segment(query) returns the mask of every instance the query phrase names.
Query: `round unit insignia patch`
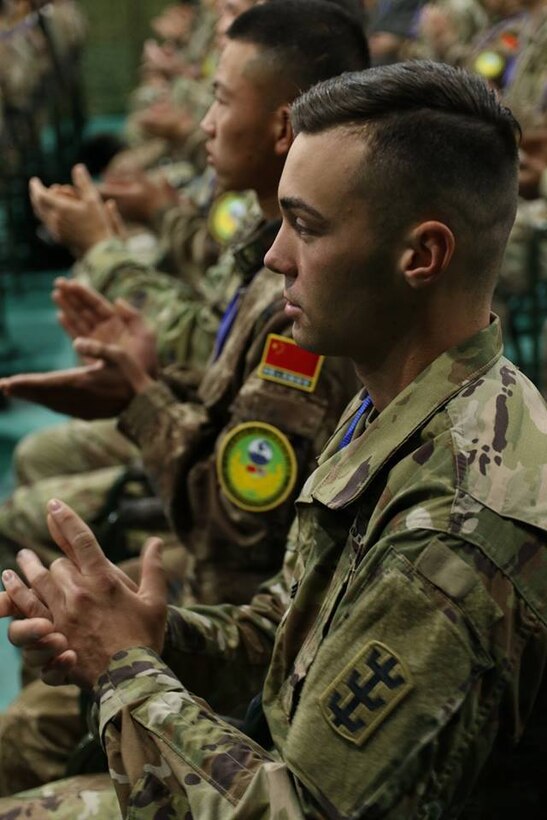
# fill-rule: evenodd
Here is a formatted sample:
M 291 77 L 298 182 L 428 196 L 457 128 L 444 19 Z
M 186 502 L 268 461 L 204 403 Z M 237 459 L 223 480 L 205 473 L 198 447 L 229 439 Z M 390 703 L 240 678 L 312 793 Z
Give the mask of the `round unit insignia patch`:
M 242 220 L 246 213 L 246 202 L 241 196 L 235 193 L 229 192 L 219 196 L 213 204 L 209 212 L 208 224 L 210 232 L 216 241 L 223 244 L 229 243 L 233 238 L 240 225 Z
M 502 75 L 505 65 L 505 60 L 497 53 L 493 51 L 486 51 L 479 54 L 476 59 L 474 65 L 475 71 L 488 80 L 494 80 Z
M 266 423 L 253 421 L 241 424 L 231 430 L 222 442 L 217 458 L 217 473 L 223 491 L 230 501 L 242 509 L 255 512 L 263 512 L 273 509 L 283 503 L 294 489 L 297 475 L 297 465 L 295 453 L 287 437 L 277 428 Z

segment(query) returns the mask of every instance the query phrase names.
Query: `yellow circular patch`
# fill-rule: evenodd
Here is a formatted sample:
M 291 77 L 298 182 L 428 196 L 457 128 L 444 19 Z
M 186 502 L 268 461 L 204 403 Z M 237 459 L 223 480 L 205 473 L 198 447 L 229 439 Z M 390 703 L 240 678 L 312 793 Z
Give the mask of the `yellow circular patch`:
M 501 75 L 505 67 L 505 60 L 497 53 L 493 51 L 485 51 L 478 55 L 474 64 L 475 71 L 487 79 L 493 80 Z
M 286 436 L 278 429 L 266 423 L 253 421 L 238 425 L 228 433 L 221 445 L 217 458 L 217 473 L 223 492 L 232 503 L 244 510 L 256 512 L 263 512 L 273 509 L 283 503 L 294 489 L 297 475 L 297 462 L 293 448 Z
M 217 242 L 225 244 L 231 241 L 241 224 L 241 222 L 247 211 L 246 201 L 236 193 L 226 193 L 217 198 L 210 209 L 208 223 L 210 233 Z

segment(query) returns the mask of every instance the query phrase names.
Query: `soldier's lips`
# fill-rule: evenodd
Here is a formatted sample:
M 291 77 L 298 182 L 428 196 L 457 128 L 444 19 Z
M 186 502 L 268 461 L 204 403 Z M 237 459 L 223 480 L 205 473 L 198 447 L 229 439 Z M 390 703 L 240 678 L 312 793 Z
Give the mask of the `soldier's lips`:
M 285 315 L 292 319 L 296 318 L 302 314 L 302 309 L 296 304 L 292 302 L 285 296 L 286 303 L 284 307 L 284 311 Z

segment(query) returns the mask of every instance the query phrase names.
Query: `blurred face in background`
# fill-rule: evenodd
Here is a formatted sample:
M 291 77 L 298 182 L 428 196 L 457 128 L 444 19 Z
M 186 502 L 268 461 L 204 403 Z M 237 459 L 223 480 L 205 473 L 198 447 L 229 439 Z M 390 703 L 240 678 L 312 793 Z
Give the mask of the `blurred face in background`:
M 256 4 L 259 0 L 217 0 L 216 7 L 218 18 L 216 26 L 216 37 L 217 47 L 221 50 L 226 46 L 226 32 L 237 17 L 241 14 L 249 9 Z

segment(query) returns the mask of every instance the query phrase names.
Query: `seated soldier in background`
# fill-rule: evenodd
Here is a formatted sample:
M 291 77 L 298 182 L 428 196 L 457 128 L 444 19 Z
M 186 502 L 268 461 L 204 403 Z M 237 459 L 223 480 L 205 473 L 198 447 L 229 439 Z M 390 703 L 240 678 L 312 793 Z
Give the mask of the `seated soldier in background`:
M 213 347 L 218 324 L 241 278 L 230 246 L 216 262 L 218 243 L 238 245 L 238 238 L 248 239 L 264 219 L 253 192 L 244 192 L 237 199 L 233 192 L 219 197 L 211 208 L 213 190 L 219 190 L 210 173 L 197 187 L 199 195 L 167 207 L 173 196 L 161 186 L 141 178 L 135 180 L 131 197 L 126 185 L 108 183 L 103 192 L 109 197 L 115 193 L 138 202 L 141 215 L 144 200 L 150 217 L 154 216 L 161 234 L 161 255 L 154 266 L 146 263 L 140 250 L 124 242 L 84 168 L 73 169 L 75 195 L 67 196 L 56 186 L 46 190 L 37 178 L 31 181 L 31 192 L 36 211 L 56 239 L 74 250 L 79 257 L 74 274 L 113 300 L 121 296 L 143 311 L 155 328 L 159 366 L 174 364 L 194 369 L 193 381 L 196 387 Z M 18 546 L 42 543 L 46 549 L 51 542 L 39 512 L 49 495 L 61 492 L 88 521 L 102 515 L 111 488 L 138 457 L 138 451 L 116 429 L 115 421 L 86 422 L 77 421 L 32 433 L 19 444 L 14 454 L 14 470 L 18 486 L 7 504 L 0 509 L 0 536 L 4 567 Z M 229 9 L 232 16 L 246 3 L 233 3 Z M 137 551 L 142 542 L 135 532 L 132 549 Z M 230 18 L 226 13 L 221 21 L 224 27 Z M 253 185 L 253 168 L 247 169 Z
M 276 190 L 292 138 L 288 107 L 299 91 L 322 78 L 367 65 L 368 53 L 361 27 L 334 5 L 314 0 L 281 0 L 246 11 L 231 27 L 215 81 L 215 101 L 204 121 L 209 155 L 224 189 L 254 186 L 265 218 L 234 255 L 242 281 L 222 322 L 214 355 L 197 391 L 190 371 L 173 365 L 153 377 L 151 339 L 138 315 L 126 307 L 115 307 L 78 283 L 65 282 L 58 287 L 68 325 L 78 332 L 83 315 L 100 340 L 110 333 L 108 344 L 83 339 L 77 344 L 90 345 L 103 366 L 90 365 L 65 373 L 25 377 L 3 382 L 5 389 L 86 417 L 120 414 L 121 429 L 139 447 L 147 474 L 161 497 L 170 522 L 192 557 L 186 557 L 194 597 L 201 602 L 247 602 L 259 584 L 280 566 L 286 533 L 292 517 L 292 501 L 355 387 L 355 373 L 347 359 L 324 359 L 301 350 L 290 340 L 290 323 L 283 311 L 282 282 L 262 264 L 280 222 Z M 74 688 L 55 701 L 38 681 L 25 691 L 0 722 L 0 789 L 9 790 L 61 775 L 72 745 L 54 731 L 59 720 L 75 744 L 82 731 L 77 709 L 79 696 Z M 17 538 L 17 515 L 4 507 L 5 538 Z M 22 733 L 28 731 L 34 751 L 27 760 L 29 743 L 21 742 Z M 185 560 L 180 546 L 174 556 L 178 564 Z
M 318 85 L 297 100 L 290 114 L 296 134 L 278 190 L 284 222 L 265 262 L 284 277 L 285 310 L 297 342 L 310 352 L 352 357 L 363 387 L 348 408 L 297 501 L 297 522 L 288 540 L 284 571 L 245 607 L 166 608 L 159 542 L 152 540 L 144 554 L 141 587 L 132 586 L 106 558 L 86 525 L 60 500 L 48 503 L 49 526 L 66 557 L 46 570 L 30 550 L 19 556 L 29 587 L 13 573 L 4 576 L 3 614 L 28 615 L 10 625 L 10 639 L 29 650 L 43 649 L 37 661 L 52 684 L 67 677 L 93 692 L 95 723 L 109 760 L 110 774 L 124 817 L 144 814 L 226 818 L 307 817 L 452 818 L 466 812 L 470 796 L 475 817 L 538 816 L 545 802 L 533 801 L 516 746 L 534 706 L 547 660 L 547 500 L 547 409 L 536 389 L 502 354 L 499 321 L 489 312 L 495 281 L 516 208 L 519 126 L 481 79 L 428 61 L 345 75 Z M 49 816 L 101 802 L 97 780 L 50 784 L 46 797 L 36 793 L 0 801 L 0 818 Z M 220 718 L 204 700 L 212 684 L 250 690 L 260 663 L 269 666 L 265 684 L 241 729 Z M 35 636 L 48 636 L 48 650 Z

